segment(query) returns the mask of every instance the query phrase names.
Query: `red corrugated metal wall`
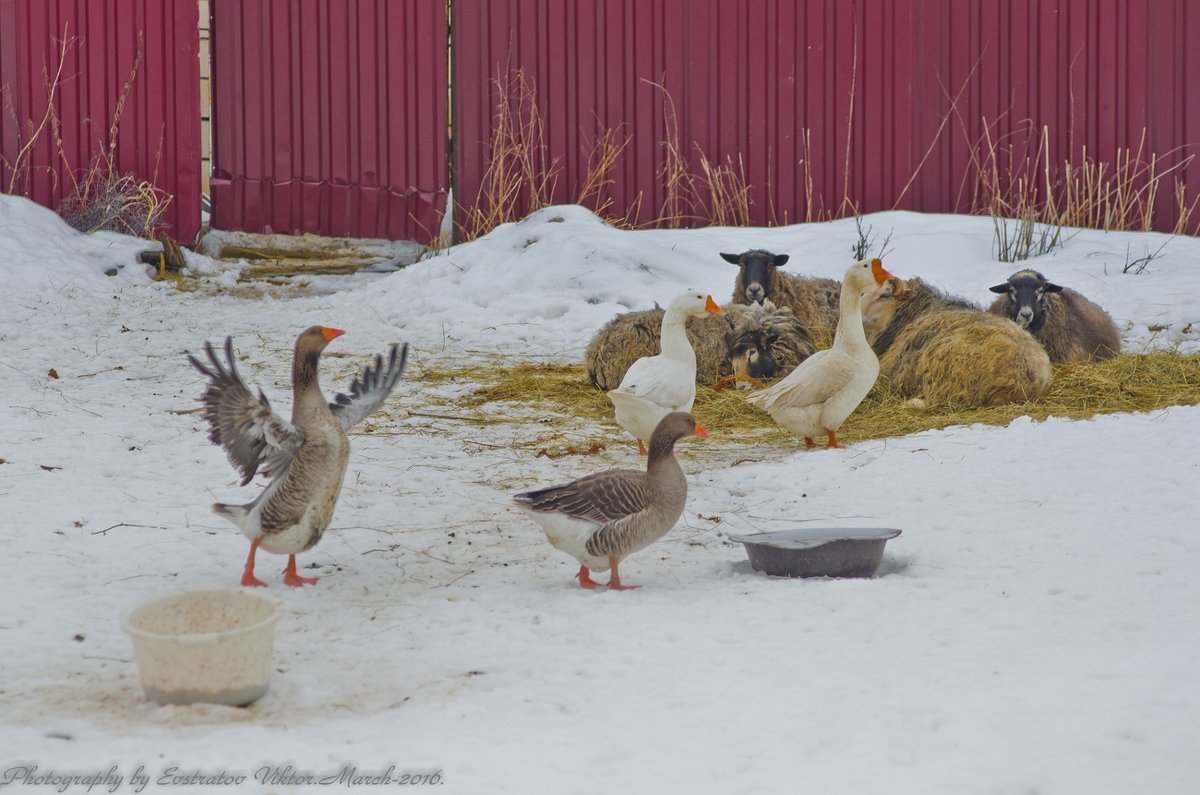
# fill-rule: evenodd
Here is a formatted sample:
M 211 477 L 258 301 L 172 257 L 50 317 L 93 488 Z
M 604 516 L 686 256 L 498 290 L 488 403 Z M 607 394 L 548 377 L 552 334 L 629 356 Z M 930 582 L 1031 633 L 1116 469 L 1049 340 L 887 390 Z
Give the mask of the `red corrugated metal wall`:
M 986 128 L 1000 147 L 1023 153 L 1027 130 L 1047 127 L 1052 159 L 1078 158 L 1081 153 L 1112 162 L 1119 147 L 1137 149 L 1145 129 L 1144 157 L 1158 153 L 1160 169 L 1200 150 L 1200 5 L 1193 0 L 807 0 L 454 0 L 457 181 L 458 203 L 473 202 L 484 179 L 498 94 L 496 80 L 521 69 L 534 86 L 545 129 L 545 157 L 560 164 L 554 200 L 573 201 L 586 171 L 586 149 L 600 128 L 619 129 L 630 141 L 612 176 L 610 215 L 624 216 L 643 198 L 635 221 L 650 222 L 661 214 L 666 194 L 659 174 L 664 165 L 668 124 L 660 84 L 671 97 L 683 148 L 698 173 L 698 149 L 714 163 L 739 162 L 752 193 L 751 219 L 756 225 L 791 222 L 838 210 L 847 195 L 865 212 L 895 207 L 928 211 L 968 211 L 975 155 Z M 1175 218 L 1168 184 L 1159 195 L 1156 228 L 1171 229 Z M 1192 198 L 1200 195 L 1200 165 L 1194 162 L 1183 173 Z
M 0 155 L 11 165 L 29 137 L 28 121 L 39 122 L 45 113 L 47 93 L 44 70 L 55 71 L 61 42 L 75 40 L 67 50 L 55 107 L 61 122 L 61 153 L 48 129 L 30 152 L 28 171 L 15 191 L 55 208 L 74 185 L 71 173 L 86 168 L 92 158 L 107 148 L 109 126 L 119 98 L 137 57 L 139 35 L 144 35 L 143 58 L 122 115 L 115 154 L 116 168 L 150 181 L 174 197 L 164 216 L 173 234 L 190 243 L 200 225 L 198 10 L 196 0 L 0 0 L 0 82 L 15 108 L 16 121 L 5 106 L 0 116 Z M 9 190 L 12 173 L 0 161 L 0 188 Z
M 447 28 L 445 0 L 219 0 L 212 4 L 213 126 L 212 224 L 227 229 L 427 240 L 440 223 L 449 184 L 447 161 Z
M 669 95 L 683 151 L 696 174 L 701 150 L 714 164 L 734 163 L 750 186 L 752 223 L 784 223 L 841 211 L 847 195 L 864 211 L 898 207 L 930 211 L 969 210 L 978 145 L 984 133 L 1019 156 L 1030 131 L 1045 129 L 1053 159 L 1087 155 L 1111 162 L 1122 147 L 1159 155 L 1159 170 L 1200 152 L 1200 10 L 1194 0 L 806 0 L 453 0 L 456 71 L 456 192 L 460 204 L 472 204 L 482 184 L 499 95 L 495 80 L 522 69 L 536 91 L 545 130 L 545 160 L 559 164 L 554 200 L 573 201 L 586 173 L 588 146 L 607 128 L 630 140 L 605 189 L 610 214 L 646 224 L 663 214 Z M 214 5 L 216 136 L 213 222 L 226 228 L 428 239 L 440 221 L 448 185 L 446 0 L 222 0 Z M 0 155 L 15 161 L 30 119 L 40 119 L 46 102 L 42 69 L 54 64 L 58 38 L 73 38 L 56 107 L 62 122 L 62 156 L 48 135 L 33 149 L 25 193 L 55 207 L 70 185 L 69 168 L 83 168 L 102 147 L 114 106 L 136 56 L 138 32 L 145 34 L 144 58 L 121 124 L 116 162 L 174 195 L 167 219 L 179 237 L 189 240 L 199 224 L 197 4 L 189 0 L 0 0 L 0 84 L 7 85 L 19 122 L 0 112 Z M 1176 216 L 1168 183 L 1158 195 L 1157 228 L 1170 229 Z M 1200 163 L 1180 172 L 1193 198 L 1200 194 Z

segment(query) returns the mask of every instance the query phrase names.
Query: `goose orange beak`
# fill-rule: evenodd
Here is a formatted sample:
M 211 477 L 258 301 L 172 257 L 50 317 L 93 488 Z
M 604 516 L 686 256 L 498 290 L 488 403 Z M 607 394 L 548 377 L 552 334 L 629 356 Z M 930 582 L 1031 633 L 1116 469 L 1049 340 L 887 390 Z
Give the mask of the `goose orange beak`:
M 882 260 L 878 258 L 874 258 L 871 262 L 872 273 L 877 285 L 882 286 L 888 279 L 893 278 L 892 274 L 886 270 L 883 266 Z
M 714 300 L 711 295 L 708 295 L 706 302 L 706 312 L 713 313 L 719 315 L 724 315 L 723 311 L 719 305 Z
M 322 334 L 325 340 L 329 341 L 346 333 L 342 330 L 328 327 L 322 327 Z
M 694 430 L 694 435 L 700 438 L 707 439 L 709 438 L 709 434 L 703 426 L 698 422 L 696 422 Z

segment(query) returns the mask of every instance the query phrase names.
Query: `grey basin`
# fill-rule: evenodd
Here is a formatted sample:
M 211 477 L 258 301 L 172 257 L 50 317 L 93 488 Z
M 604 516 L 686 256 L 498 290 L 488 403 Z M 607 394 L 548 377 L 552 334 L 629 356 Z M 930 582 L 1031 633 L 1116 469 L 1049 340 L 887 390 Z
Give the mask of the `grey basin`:
M 897 528 L 834 527 L 795 529 L 730 537 L 732 541 L 739 542 L 745 546 L 752 568 L 768 575 L 786 577 L 872 577 L 880 566 L 886 541 L 902 533 Z

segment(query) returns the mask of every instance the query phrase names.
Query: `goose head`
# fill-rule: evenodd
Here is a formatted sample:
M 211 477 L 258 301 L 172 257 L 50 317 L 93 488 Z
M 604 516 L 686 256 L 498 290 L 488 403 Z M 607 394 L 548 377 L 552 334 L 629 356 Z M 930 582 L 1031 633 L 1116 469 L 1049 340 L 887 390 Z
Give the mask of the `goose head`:
M 317 378 L 317 369 L 319 357 L 330 341 L 343 334 L 343 330 L 321 326 L 312 326 L 301 333 L 296 340 L 293 361 L 293 387 L 298 393 L 315 385 Z
M 694 289 L 689 289 L 676 297 L 668 306 L 667 312 L 678 316 L 689 317 L 700 317 L 708 313 L 723 315 L 723 311 L 716 303 L 711 295 Z
M 651 447 L 659 446 L 669 448 L 680 439 L 691 436 L 707 439 L 709 435 L 702 425 L 688 412 L 673 412 L 664 416 L 655 428 L 651 436 Z
M 844 277 L 842 290 L 859 299 L 875 290 L 893 277 L 884 267 L 880 259 L 876 258 L 869 260 L 864 260 L 854 263 L 847 271 Z
M 295 349 L 297 356 L 301 357 L 306 354 L 320 354 L 333 339 L 344 334 L 343 330 L 318 325 L 310 327 L 301 333 L 296 340 Z

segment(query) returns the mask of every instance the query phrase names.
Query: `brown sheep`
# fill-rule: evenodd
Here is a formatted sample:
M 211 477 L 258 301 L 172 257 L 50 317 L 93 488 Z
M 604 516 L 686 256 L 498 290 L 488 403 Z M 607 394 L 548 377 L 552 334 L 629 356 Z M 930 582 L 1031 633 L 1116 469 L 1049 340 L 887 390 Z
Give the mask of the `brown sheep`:
M 916 278 L 906 281 L 893 277 L 863 301 L 864 330 L 880 359 L 880 374 L 903 396 L 920 399 L 927 405 L 969 407 L 982 407 L 1040 399 L 1049 389 L 1052 373 L 1049 358 L 1041 345 L 1022 329 L 959 298 L 946 295 Z
M 1036 270 L 1021 270 L 1011 275 L 1006 282 L 989 288 L 993 292 L 1003 294 L 988 308 L 991 313 L 1008 318 L 1027 331 L 1044 346 L 1053 363 L 1077 363 L 1111 358 L 1120 352 L 1120 335 L 1112 318 L 1100 307 L 1077 292 L 1050 282 Z
M 768 298 L 779 308 L 790 307 L 799 322 L 805 326 L 819 346 L 826 347 L 831 343 L 838 320 L 840 293 L 840 283 L 833 279 L 782 274 L 776 271 L 790 259 L 788 254 L 774 254 L 766 250 L 756 249 L 737 254 L 721 253 L 722 259 L 739 266 L 731 304 L 757 304 Z
M 686 332 L 697 358 L 697 384 L 714 385 L 721 377 L 735 373 L 761 379 L 789 372 L 815 350 L 811 337 L 789 310 L 777 309 L 768 301 L 762 306 L 727 306 L 724 316 L 711 315 L 687 320 Z M 640 357 L 659 354 L 663 308 L 619 314 L 598 331 L 585 352 L 585 364 L 590 382 L 604 391 L 617 388 L 629 367 Z

